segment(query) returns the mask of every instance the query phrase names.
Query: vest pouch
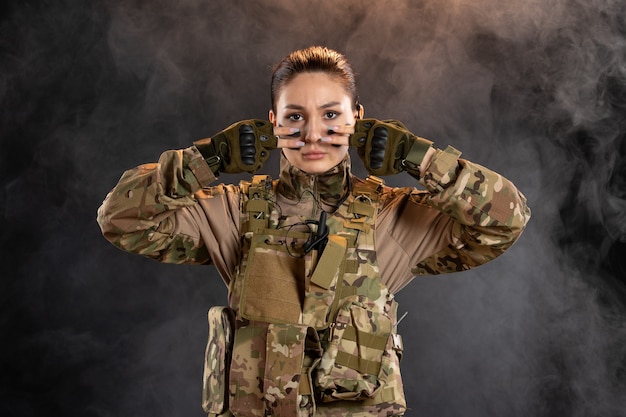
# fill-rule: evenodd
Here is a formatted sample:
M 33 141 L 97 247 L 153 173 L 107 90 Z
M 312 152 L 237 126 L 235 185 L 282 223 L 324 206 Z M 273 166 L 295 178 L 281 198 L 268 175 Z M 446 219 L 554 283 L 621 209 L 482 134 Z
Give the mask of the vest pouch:
M 312 395 L 310 375 L 311 370 L 317 363 L 321 354 L 321 348 L 317 332 L 311 327 L 304 325 L 276 324 L 251 322 L 248 325 L 238 328 L 236 332 L 230 372 L 230 411 L 237 417 L 257 417 L 267 415 L 278 417 L 294 417 L 302 415 L 314 415 L 315 405 Z M 301 410 L 304 403 L 307 410 Z M 303 396 L 310 397 L 303 400 Z
M 285 245 L 278 243 L 284 238 L 285 232 L 281 231 L 282 235 L 274 236 L 269 234 L 252 236 L 247 265 L 245 271 L 239 308 L 239 314 L 244 318 L 249 320 L 283 324 L 288 323 L 301 323 L 305 281 L 304 281 L 306 257 L 296 257 L 285 249 Z M 308 236 L 305 234 L 297 234 L 298 238 Z
M 266 344 L 268 328 L 268 323 L 249 322 L 246 326 L 238 327 L 235 333 L 232 357 L 229 376 L 230 411 L 237 417 L 252 417 L 264 415 L 265 405 L 263 401 L 263 380 L 266 358 Z
M 208 315 L 208 340 L 205 353 L 203 380 L 202 401 L 202 406 L 205 412 L 210 414 L 218 415 L 228 410 L 228 374 L 230 366 L 233 339 L 234 335 L 234 321 L 235 319 L 233 310 L 227 307 L 215 307 L 209 308 Z
M 313 328 L 305 325 L 275 324 L 269 324 L 267 336 L 266 359 L 263 385 L 266 414 L 276 417 L 295 417 L 303 415 L 314 415 L 315 407 L 310 387 L 304 387 L 310 384 L 309 373 L 312 366 L 316 363 L 315 359 L 321 352 L 320 344 L 317 333 Z M 303 401 L 302 395 L 310 396 L 307 400 Z M 307 410 L 300 409 L 304 403 Z
M 323 402 L 329 402 L 343 400 L 357 401 L 374 398 L 385 383 L 385 368 L 382 363 L 388 361 L 386 350 L 392 330 L 392 319 L 364 296 L 356 295 L 345 298 L 343 303 L 340 307 L 328 333 L 328 339 L 322 343 L 324 353 L 316 371 L 315 381 Z
M 337 295 L 340 291 L 345 268 L 347 249 L 347 242 L 346 238 L 335 235 L 329 235 L 326 247 L 321 255 L 309 281 L 308 287 L 306 291 L 303 306 L 303 322 L 317 329 L 322 329 L 327 328 L 331 319 L 332 312 L 336 305 L 339 299 Z

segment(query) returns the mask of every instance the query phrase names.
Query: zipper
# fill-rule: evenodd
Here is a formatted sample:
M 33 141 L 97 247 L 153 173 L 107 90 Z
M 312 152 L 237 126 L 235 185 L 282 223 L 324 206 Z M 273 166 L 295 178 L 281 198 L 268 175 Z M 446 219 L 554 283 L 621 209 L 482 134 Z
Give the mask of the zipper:
M 312 219 L 319 217 L 319 211 L 321 208 L 321 198 L 319 194 L 319 190 L 318 186 L 317 175 L 311 175 L 311 185 L 310 185 L 314 199 L 313 200 L 313 208 Z

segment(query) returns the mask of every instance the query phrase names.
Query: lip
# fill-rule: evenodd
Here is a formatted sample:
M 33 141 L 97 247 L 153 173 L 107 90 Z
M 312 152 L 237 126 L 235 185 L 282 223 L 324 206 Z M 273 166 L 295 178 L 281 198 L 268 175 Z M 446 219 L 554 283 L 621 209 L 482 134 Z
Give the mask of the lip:
M 324 158 L 326 155 L 326 153 L 321 151 L 309 151 L 302 153 L 302 157 L 306 159 L 312 160 L 316 160 Z

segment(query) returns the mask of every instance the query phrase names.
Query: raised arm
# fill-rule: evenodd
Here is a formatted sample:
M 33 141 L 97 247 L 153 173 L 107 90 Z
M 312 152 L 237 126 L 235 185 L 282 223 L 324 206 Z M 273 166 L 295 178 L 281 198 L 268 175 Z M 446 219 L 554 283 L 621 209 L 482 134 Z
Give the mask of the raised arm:
M 124 172 L 118 183 L 106 197 L 98 212 L 97 220 L 105 238 L 120 249 L 170 263 L 205 263 L 209 261 L 209 255 L 205 243 L 201 238 L 200 228 L 203 223 L 202 218 L 203 211 L 197 199 L 205 197 L 202 187 L 207 186 L 215 180 L 215 176 L 198 150 L 194 146 L 183 150 L 173 150 L 164 152 L 156 163 L 145 164 Z
M 460 158 L 460 152 L 450 146 L 443 150 L 434 147 L 431 141 L 415 136 L 401 122 L 366 119 L 357 122 L 350 140 L 353 147 L 357 145 L 359 155 L 370 173 L 382 176 L 395 174 L 406 171 L 425 187 L 426 191 L 408 188 L 395 190 L 382 214 L 377 232 L 377 248 L 381 256 L 381 266 L 386 276 L 395 281 L 389 286 L 399 289 L 414 276 L 460 271 L 483 264 L 500 255 L 516 241 L 524 229 L 531 215 L 525 198 L 510 181 L 499 174 L 479 165 Z

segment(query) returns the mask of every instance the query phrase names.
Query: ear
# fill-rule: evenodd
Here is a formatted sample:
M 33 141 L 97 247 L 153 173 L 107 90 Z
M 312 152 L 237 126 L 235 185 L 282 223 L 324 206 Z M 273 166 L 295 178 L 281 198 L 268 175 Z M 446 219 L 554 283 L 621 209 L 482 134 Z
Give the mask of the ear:
M 269 112 L 269 120 L 272 124 L 272 125 L 276 127 L 277 125 L 277 121 L 274 113 L 273 110 L 270 109 Z
M 357 104 L 357 108 L 356 110 L 355 117 L 358 119 L 362 119 L 364 115 L 364 107 L 361 103 Z

